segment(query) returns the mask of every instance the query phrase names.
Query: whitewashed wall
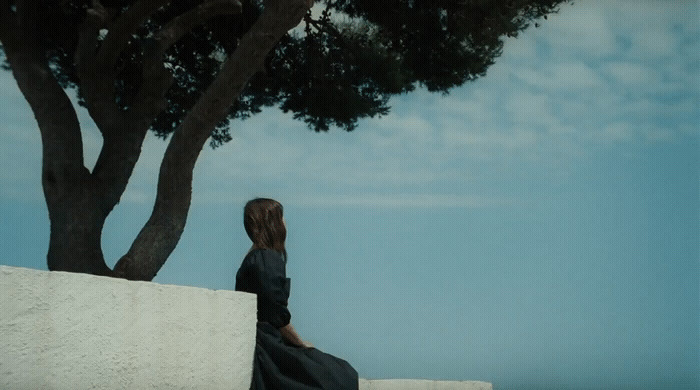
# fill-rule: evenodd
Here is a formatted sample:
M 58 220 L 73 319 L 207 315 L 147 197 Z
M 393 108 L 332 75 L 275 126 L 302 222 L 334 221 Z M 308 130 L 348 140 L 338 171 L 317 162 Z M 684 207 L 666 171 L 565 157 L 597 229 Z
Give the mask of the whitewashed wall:
M 41 271 L 0 265 L 0 389 L 248 389 L 252 373 L 252 362 L 255 344 L 256 295 L 231 291 L 216 291 L 199 288 L 130 281 L 82 274 Z

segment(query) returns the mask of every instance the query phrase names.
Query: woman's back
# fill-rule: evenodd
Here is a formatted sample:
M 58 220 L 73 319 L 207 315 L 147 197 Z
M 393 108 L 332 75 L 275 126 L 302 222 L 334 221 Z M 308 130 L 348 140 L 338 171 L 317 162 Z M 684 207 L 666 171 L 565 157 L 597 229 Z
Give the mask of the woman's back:
M 258 321 L 267 322 L 278 328 L 289 323 L 291 316 L 287 308 L 290 291 L 290 279 L 286 277 L 285 261 L 283 255 L 273 250 L 267 249 L 253 249 L 245 257 L 236 275 L 236 290 L 252 293 L 258 295 Z

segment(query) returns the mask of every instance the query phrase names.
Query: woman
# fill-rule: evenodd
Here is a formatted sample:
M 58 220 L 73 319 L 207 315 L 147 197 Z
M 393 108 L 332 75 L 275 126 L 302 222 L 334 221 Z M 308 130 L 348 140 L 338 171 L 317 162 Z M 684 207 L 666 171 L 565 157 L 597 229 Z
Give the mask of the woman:
M 291 315 L 287 308 L 290 286 L 290 279 L 286 278 L 285 266 L 287 257 L 284 245 L 286 237 L 286 227 L 283 217 L 283 209 L 281 204 L 275 200 L 258 198 L 247 202 L 244 211 L 244 223 L 245 229 L 253 244 L 243 261 L 236 275 L 236 290 L 257 294 L 258 316 L 256 345 L 251 390 L 301 390 L 322 389 L 331 390 L 358 389 L 358 376 L 356 371 L 345 361 L 315 349 L 310 343 L 303 341 L 290 323 Z

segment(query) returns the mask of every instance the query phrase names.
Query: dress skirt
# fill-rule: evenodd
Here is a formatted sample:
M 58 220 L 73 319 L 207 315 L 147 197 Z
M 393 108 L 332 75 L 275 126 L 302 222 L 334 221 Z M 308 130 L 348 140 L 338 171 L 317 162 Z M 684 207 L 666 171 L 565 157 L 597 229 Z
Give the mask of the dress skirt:
M 284 342 L 278 329 L 266 322 L 258 322 L 256 343 L 251 390 L 358 390 L 358 375 L 351 365 L 346 361 L 313 348 L 305 348 L 294 346 Z

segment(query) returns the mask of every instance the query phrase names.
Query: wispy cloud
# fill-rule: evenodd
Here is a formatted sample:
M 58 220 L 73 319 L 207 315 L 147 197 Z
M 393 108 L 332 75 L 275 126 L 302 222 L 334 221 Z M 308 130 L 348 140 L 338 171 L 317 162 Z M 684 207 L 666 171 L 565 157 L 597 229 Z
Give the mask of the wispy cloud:
M 617 61 L 613 61 L 604 65 L 603 70 L 611 79 L 613 83 L 629 86 L 636 86 L 647 85 L 651 83 L 658 82 L 660 79 L 660 75 L 655 70 L 648 66 L 645 66 L 639 63 Z
M 564 52 L 574 54 L 574 58 L 582 57 L 589 58 L 599 58 L 610 55 L 615 55 L 618 49 L 615 28 L 609 21 L 622 15 L 611 15 L 608 2 L 588 1 L 578 1 L 573 5 L 569 4 L 562 6 L 559 14 L 551 16 L 543 25 L 542 34 L 538 34 L 538 38 L 552 50 L 554 55 Z

